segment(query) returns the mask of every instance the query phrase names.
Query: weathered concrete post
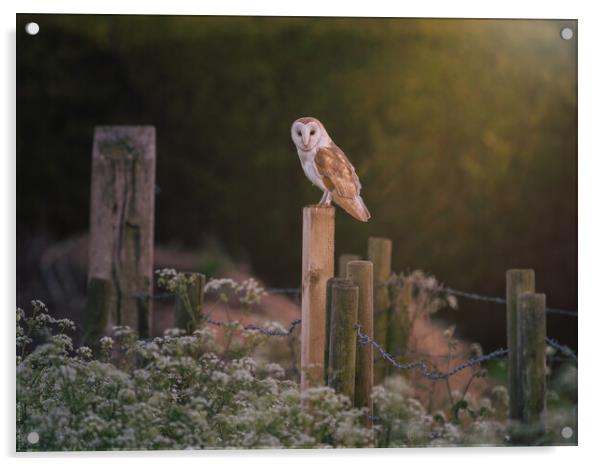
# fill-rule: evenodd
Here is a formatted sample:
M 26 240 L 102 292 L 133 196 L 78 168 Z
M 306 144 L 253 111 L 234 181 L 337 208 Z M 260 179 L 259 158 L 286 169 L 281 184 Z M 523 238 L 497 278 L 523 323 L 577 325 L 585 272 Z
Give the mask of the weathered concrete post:
M 93 279 L 109 280 L 110 286 L 110 325 L 128 325 L 142 337 L 147 337 L 150 333 L 152 306 L 155 176 L 156 151 L 155 146 L 155 128 L 150 126 L 107 126 L 95 128 L 92 161 L 89 262 L 88 282 L 92 283 Z
M 334 239 L 335 209 L 331 206 L 311 205 L 303 209 L 302 280 L 302 311 L 301 334 L 301 388 L 305 389 L 309 387 L 324 384 L 325 364 L 324 360 L 326 337 L 326 291 L 327 280 L 334 276 Z
M 525 398 L 521 395 L 522 387 L 519 379 L 518 364 L 518 359 L 520 356 L 520 352 L 518 348 L 518 334 L 519 308 L 518 304 L 519 296 L 525 292 L 535 292 L 535 274 L 533 270 L 523 269 L 511 269 L 506 272 L 507 342 L 509 351 L 508 356 L 508 381 L 509 403 L 509 417 L 516 420 L 520 419 L 520 415 L 522 408 L 519 402 Z

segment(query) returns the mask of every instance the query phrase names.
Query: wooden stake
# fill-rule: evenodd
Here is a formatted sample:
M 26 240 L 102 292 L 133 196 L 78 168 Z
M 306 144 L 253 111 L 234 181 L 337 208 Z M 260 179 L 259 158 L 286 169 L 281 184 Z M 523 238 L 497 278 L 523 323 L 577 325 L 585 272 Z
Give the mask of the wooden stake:
M 520 403 L 524 398 L 521 394 L 522 390 L 521 384 L 519 379 L 518 364 L 518 360 L 520 353 L 518 346 L 518 317 L 519 313 L 518 298 L 523 292 L 535 292 L 535 275 L 533 270 L 523 269 L 513 269 L 506 272 L 506 290 L 507 312 L 507 343 L 509 351 L 508 358 L 508 381 L 509 403 L 509 417 L 512 419 L 520 419 L 520 414 L 522 410 Z
M 112 290 L 110 323 L 129 326 L 143 338 L 150 335 L 152 299 L 155 174 L 155 127 L 108 126 L 95 128 L 92 163 L 89 264 L 88 282 L 95 278 L 109 280 Z
M 519 415 L 522 422 L 530 427 L 530 429 L 535 435 L 543 433 L 544 429 L 545 403 L 545 369 L 546 363 L 545 359 L 546 341 L 546 298 L 544 294 L 522 293 L 519 297 L 518 306 L 519 310 L 518 323 L 518 370 L 521 387 L 519 394 L 522 398 L 518 404 L 521 409 Z
M 404 283 L 402 290 L 393 285 L 389 286 L 390 306 L 390 310 L 388 318 L 388 326 L 386 339 L 389 347 L 388 350 L 393 357 L 398 358 L 405 354 L 408 348 L 410 336 L 412 331 L 413 322 L 410 313 L 410 309 L 412 286 L 408 283 Z
M 361 332 L 369 337 L 373 337 L 373 331 L 374 300 L 373 285 L 374 281 L 373 274 L 373 264 L 369 261 L 352 261 L 347 264 L 347 276 L 352 282 L 358 286 L 358 321 L 361 327 Z M 353 404 L 357 407 L 367 407 L 369 416 L 373 416 L 373 405 L 371 396 L 374 379 L 373 368 L 374 360 L 373 353 L 373 349 L 371 345 L 363 345 L 358 348 L 356 359 L 355 403 Z M 371 420 L 367 422 L 371 426 Z
M 95 350 L 99 347 L 99 340 L 104 334 L 108 324 L 112 301 L 112 288 L 109 280 L 96 278 L 91 278 L 88 283 L 87 296 L 87 300 L 84 318 L 84 329 L 83 344 Z
M 303 239 L 302 262 L 302 312 L 301 335 L 301 388 L 306 389 L 311 386 L 316 386 L 324 383 L 326 328 L 326 281 L 334 275 L 334 227 L 335 209 L 331 206 L 312 205 L 303 208 Z
M 189 280 L 187 288 L 187 293 L 185 297 L 176 296 L 175 307 L 175 319 L 174 323 L 176 328 L 183 329 L 190 333 L 201 325 L 201 319 L 204 297 L 205 275 L 198 273 L 187 273 L 186 276 Z
M 325 342 L 325 352 L 324 361 L 327 366 L 329 361 L 330 345 L 331 326 L 332 314 L 332 288 L 334 284 L 343 283 L 349 283 L 348 279 L 339 277 L 332 277 L 327 280 L 326 303 L 326 316 L 325 321 L 326 325 L 325 334 L 326 341 Z M 325 379 L 324 383 L 328 385 L 328 374 L 329 373 L 325 372 Z
M 374 336 L 377 341 L 384 346 L 387 351 L 391 350 L 387 337 L 389 325 L 390 302 L 387 282 L 391 275 L 392 240 L 385 238 L 370 237 L 368 241 L 368 260 L 373 263 L 374 287 Z M 389 371 L 389 366 L 382 359 L 378 359 L 374 367 L 375 371 L 374 375 L 376 384 L 382 382 Z
M 338 267 L 338 272 L 337 276 L 342 278 L 346 278 L 347 268 L 347 263 L 353 260 L 361 260 L 360 256 L 356 254 L 342 254 L 339 256 Z
M 340 393 L 347 396 L 353 403 L 356 371 L 356 335 L 355 326 L 357 322 L 358 304 L 358 286 L 353 284 L 351 280 L 340 280 L 332 284 L 332 295 L 331 318 L 329 345 L 328 385 Z

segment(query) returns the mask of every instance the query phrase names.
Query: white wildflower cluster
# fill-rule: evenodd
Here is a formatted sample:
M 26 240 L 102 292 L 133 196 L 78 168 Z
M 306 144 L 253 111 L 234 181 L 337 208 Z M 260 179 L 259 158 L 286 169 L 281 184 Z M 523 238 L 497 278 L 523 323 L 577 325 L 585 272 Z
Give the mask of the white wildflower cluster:
M 405 380 L 400 375 L 386 378 L 385 384 L 374 387 L 373 396 L 375 411 L 378 422 L 376 426 L 377 435 L 376 440 L 377 446 L 394 446 L 398 447 L 417 446 L 489 445 L 502 445 L 506 434 L 507 400 L 507 390 L 503 387 L 495 387 L 491 393 L 491 398 L 485 396 L 477 400 L 472 397 L 470 393 L 463 394 L 456 390 L 452 390 L 452 398 L 457 401 L 450 413 L 439 410 L 430 415 L 420 402 L 412 397 L 413 391 Z
M 443 287 L 434 276 L 426 274 L 421 269 L 406 273 L 392 274 L 387 283 L 390 296 L 393 303 L 402 300 L 404 306 L 409 305 L 412 316 L 417 317 L 423 315 L 427 316 L 435 313 L 444 308 L 448 307 L 454 309 L 458 309 L 458 303 L 457 298 L 453 295 L 444 291 Z
M 163 268 L 165 269 L 160 269 L 155 272 L 158 276 L 157 280 L 157 284 L 161 287 L 177 294 L 182 293 L 186 293 L 187 286 L 193 282 L 194 276 L 179 272 L 172 268 Z
M 301 391 L 297 383 L 287 379 L 284 369 L 276 363 L 258 364 L 250 355 L 249 346 L 219 345 L 213 328 L 204 327 L 187 334 L 172 330 L 157 338 L 141 342 L 127 326 L 115 327 L 112 337 L 105 336 L 94 346 L 102 356 L 97 360 L 89 347 L 74 348 L 73 341 L 63 332 L 70 325 L 58 325 L 43 305 L 36 301 L 31 311 L 17 310 L 17 341 L 31 340 L 21 347 L 17 365 L 17 451 L 155 450 L 159 449 L 388 447 L 474 445 L 503 445 L 507 434 L 508 390 L 503 386 L 490 387 L 477 397 L 469 392 L 452 391 L 453 407 L 431 412 L 415 398 L 412 387 L 399 375 L 387 378 L 384 384 L 373 387 L 374 429 L 366 428 L 366 410 L 353 408 L 350 400 L 325 386 Z M 546 439 L 553 443 L 575 443 L 577 434 L 576 399 L 576 367 L 567 364 L 557 369 L 550 383 L 547 417 L 549 428 Z M 35 431 L 40 436 L 37 443 L 27 442 L 27 434 Z M 571 438 L 561 437 L 561 431 L 566 427 L 570 427 Z M 483 353 L 479 345 L 471 345 L 472 355 Z M 248 331 L 245 339 L 252 341 L 260 337 Z M 454 328 L 445 334 L 450 340 L 454 338 Z
M 264 288 L 260 286 L 258 282 L 253 278 L 246 279 L 240 283 L 230 278 L 220 278 L 218 279 L 212 279 L 207 282 L 204 288 L 205 292 L 214 292 L 219 293 L 220 301 L 229 302 L 231 296 L 239 303 L 245 306 L 252 306 L 260 303 L 262 298 L 267 294 Z
M 265 365 L 264 370 L 267 376 L 270 377 L 277 379 L 281 379 L 284 378 L 285 374 L 285 370 L 279 364 L 273 363 L 269 363 Z
M 24 354 L 17 366 L 17 447 L 19 451 L 76 450 L 124 450 L 240 448 L 364 447 L 373 445 L 372 432 L 364 426 L 365 412 L 351 408 L 350 400 L 326 388 L 315 389 L 302 393 L 296 383 L 284 378 L 284 369 L 275 363 L 259 367 L 254 359 L 246 355 L 233 358 L 218 345 L 210 328 L 200 328 L 188 336 L 171 330 L 161 337 L 145 341 L 138 341 L 130 328 L 115 327 L 112 337 L 103 337 L 97 346 L 107 356 L 102 362 L 94 358 L 89 347 L 74 348 L 70 338 L 62 333 L 53 334 L 44 343 Z M 33 431 L 38 432 L 39 440 L 36 444 L 27 442 L 27 434 Z M 51 332 L 50 323 L 44 320 L 47 332 Z M 20 311 L 18 319 L 25 319 Z

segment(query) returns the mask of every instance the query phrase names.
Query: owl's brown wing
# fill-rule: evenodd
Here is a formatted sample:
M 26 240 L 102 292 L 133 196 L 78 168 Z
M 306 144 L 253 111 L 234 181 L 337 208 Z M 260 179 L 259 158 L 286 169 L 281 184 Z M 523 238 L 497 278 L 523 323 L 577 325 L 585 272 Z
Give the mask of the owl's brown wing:
M 332 192 L 343 198 L 353 198 L 360 194 L 361 185 L 357 176 L 354 168 L 342 150 L 332 143 L 330 146 L 321 148 L 317 152 L 314 160 L 318 173 L 323 177 L 322 179 L 326 187 Z

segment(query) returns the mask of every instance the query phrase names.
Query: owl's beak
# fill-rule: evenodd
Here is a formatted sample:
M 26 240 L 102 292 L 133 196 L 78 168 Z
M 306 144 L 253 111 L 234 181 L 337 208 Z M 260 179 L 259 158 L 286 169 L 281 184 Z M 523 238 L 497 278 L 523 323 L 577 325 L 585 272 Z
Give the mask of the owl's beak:
M 306 146 L 307 148 L 309 141 L 309 133 L 305 132 L 302 135 L 302 142 L 305 148 Z

